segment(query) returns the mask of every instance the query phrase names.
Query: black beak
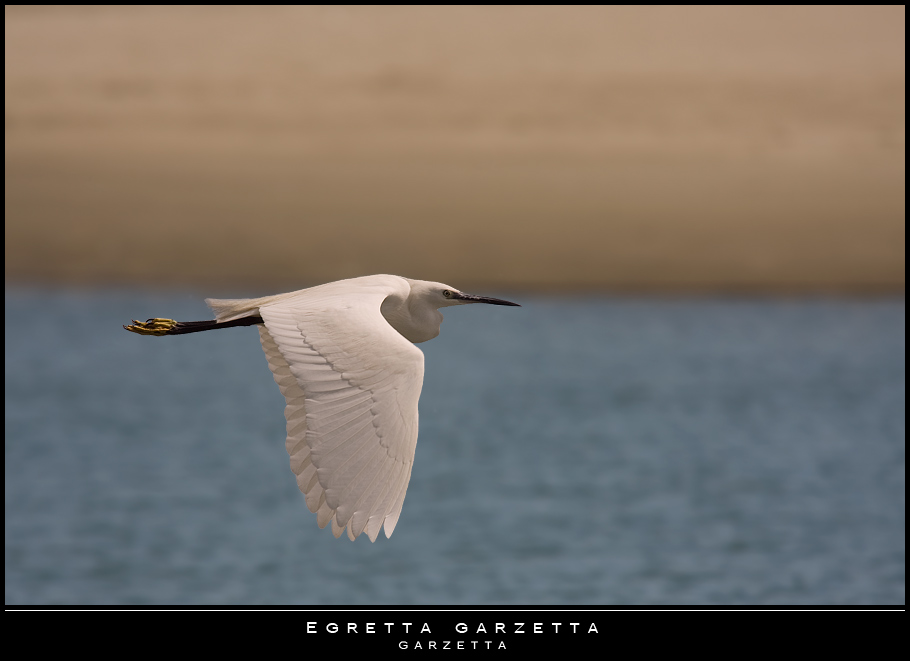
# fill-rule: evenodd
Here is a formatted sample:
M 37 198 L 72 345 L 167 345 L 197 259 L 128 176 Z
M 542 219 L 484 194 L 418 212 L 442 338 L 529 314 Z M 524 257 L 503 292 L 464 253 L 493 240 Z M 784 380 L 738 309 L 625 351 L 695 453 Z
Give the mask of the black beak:
M 462 300 L 474 303 L 483 303 L 496 305 L 513 306 L 521 307 L 519 304 L 500 299 L 478 296 L 457 292 L 453 292 L 453 298 L 457 300 Z

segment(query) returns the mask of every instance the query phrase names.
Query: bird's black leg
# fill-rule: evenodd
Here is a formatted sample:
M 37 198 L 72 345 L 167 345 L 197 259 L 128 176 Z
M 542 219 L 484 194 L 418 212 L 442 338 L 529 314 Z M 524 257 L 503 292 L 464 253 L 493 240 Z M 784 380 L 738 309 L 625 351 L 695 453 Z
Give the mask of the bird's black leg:
M 138 334 L 159 336 L 184 334 L 218 329 L 263 324 L 263 318 L 257 315 L 220 323 L 214 320 L 189 322 L 178 322 L 172 319 L 158 318 L 152 318 L 144 322 L 133 320 L 131 325 L 122 327 L 127 330 Z

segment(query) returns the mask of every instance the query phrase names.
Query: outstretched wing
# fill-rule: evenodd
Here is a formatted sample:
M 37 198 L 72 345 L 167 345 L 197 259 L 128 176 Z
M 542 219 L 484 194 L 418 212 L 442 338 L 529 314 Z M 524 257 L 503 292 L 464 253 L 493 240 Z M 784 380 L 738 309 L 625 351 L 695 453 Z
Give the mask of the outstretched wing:
M 286 401 L 287 445 L 291 465 L 310 510 L 316 513 L 321 528 L 331 521 L 334 535 L 339 537 L 346 527 L 351 540 L 365 531 L 373 542 L 384 525 L 387 538 L 392 534 L 401 511 L 413 463 L 418 430 L 418 401 L 423 381 L 423 353 L 390 326 L 379 311 L 383 300 L 401 286 L 396 279 L 384 287 L 350 280 L 302 291 L 299 295 L 259 308 L 265 326 L 260 326 L 260 338 L 272 373 Z

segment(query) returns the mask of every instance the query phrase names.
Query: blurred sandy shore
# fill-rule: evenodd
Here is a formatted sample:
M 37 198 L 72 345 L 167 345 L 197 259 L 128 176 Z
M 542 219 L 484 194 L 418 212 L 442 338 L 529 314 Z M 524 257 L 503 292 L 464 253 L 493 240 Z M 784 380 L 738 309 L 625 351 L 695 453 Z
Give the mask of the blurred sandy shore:
M 460 287 L 690 291 L 903 291 L 905 264 L 904 8 L 553 8 L 293 8 L 62 8 L 6 9 L 6 281 L 192 284 L 277 289 L 378 272 L 444 281 Z

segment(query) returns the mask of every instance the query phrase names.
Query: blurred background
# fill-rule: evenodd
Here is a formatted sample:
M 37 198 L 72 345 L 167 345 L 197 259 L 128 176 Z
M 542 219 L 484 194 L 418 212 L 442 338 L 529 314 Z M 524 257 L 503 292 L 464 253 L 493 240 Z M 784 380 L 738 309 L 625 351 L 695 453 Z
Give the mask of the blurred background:
M 902 291 L 904 280 L 904 8 L 526 7 L 240 7 L 6 8 L 6 279 L 94 283 L 230 284 L 298 287 L 352 276 L 388 272 L 444 282 L 555 290 Z
M 528 604 L 533 603 L 904 603 L 905 8 L 897 7 L 9 7 L 5 7 L 6 603 Z M 249 328 L 160 340 L 128 335 L 119 326 L 135 317 L 211 318 L 201 297 L 263 295 L 376 272 L 446 282 L 463 290 L 517 300 L 525 307 L 450 311 L 440 337 L 428 345 L 417 462 L 401 520 L 392 540 L 351 544 L 315 527 L 285 463 L 281 398 Z

